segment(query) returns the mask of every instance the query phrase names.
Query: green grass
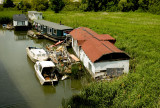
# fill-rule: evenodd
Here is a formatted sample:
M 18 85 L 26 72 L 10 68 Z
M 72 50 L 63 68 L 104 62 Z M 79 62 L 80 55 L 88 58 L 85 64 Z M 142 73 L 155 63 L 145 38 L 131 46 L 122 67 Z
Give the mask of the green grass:
M 2 11 L 0 11 L 0 24 L 2 24 L 11 23 L 13 19 L 13 15 L 16 14 L 21 14 L 21 12 L 19 11 L 17 11 L 13 9 L 12 10 L 10 9 L 5 9 Z
M 46 21 L 47 20 L 59 23 L 61 21 L 64 25 L 70 26 L 74 28 L 79 27 L 87 27 L 92 29 L 100 34 L 109 34 L 115 38 L 116 38 L 116 46 L 130 55 L 131 59 L 130 60 L 130 71 L 128 75 L 124 75 L 116 79 L 110 83 L 106 82 L 94 84 L 83 89 L 79 95 L 72 97 L 69 103 L 73 106 L 77 106 L 81 102 L 87 101 L 89 106 L 106 107 L 148 107 L 158 107 L 160 102 L 159 103 L 160 89 L 160 16 L 147 13 L 142 13 L 130 12 L 126 13 L 118 12 L 96 12 L 98 13 L 92 12 L 63 12 L 56 14 L 51 11 L 42 12 Z M 103 90 L 100 89 L 103 88 Z

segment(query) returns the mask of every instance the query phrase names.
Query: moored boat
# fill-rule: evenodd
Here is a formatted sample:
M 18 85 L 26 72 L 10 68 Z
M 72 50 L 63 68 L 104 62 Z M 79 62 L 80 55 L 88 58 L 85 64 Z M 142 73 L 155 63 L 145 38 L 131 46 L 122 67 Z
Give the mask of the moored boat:
M 55 66 L 53 62 L 51 61 L 38 61 L 40 62 L 36 62 L 36 64 L 34 66 L 36 74 L 39 80 L 41 85 L 42 85 L 46 84 L 51 83 L 53 86 L 54 82 L 58 82 L 58 79 L 56 73 L 57 71 Z
M 27 35 L 34 38 L 38 38 L 34 32 L 35 31 L 29 30 L 27 33 Z
M 27 54 L 29 57 L 33 62 L 40 61 L 44 61 L 48 60 L 49 57 L 47 52 L 43 49 L 34 47 L 28 47 L 26 48 Z

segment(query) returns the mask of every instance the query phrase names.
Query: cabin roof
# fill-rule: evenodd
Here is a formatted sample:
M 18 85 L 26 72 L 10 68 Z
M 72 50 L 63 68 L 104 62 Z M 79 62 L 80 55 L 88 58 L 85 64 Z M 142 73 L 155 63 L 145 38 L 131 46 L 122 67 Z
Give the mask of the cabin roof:
M 81 27 L 82 28 L 78 28 L 70 32 L 71 36 L 76 40 L 77 40 L 79 46 L 81 46 L 81 47 L 85 53 L 92 62 L 97 62 L 95 61 L 101 60 L 102 57 L 105 58 L 109 59 L 112 58 L 111 54 L 118 56 L 119 58 L 117 59 L 126 58 L 124 59 L 129 59 L 129 56 L 115 46 L 114 47 L 115 39 L 109 35 L 105 34 L 104 35 L 100 35 L 96 33 L 90 29 L 89 28 Z M 118 58 L 116 57 L 115 57 L 116 59 Z
M 56 65 L 51 61 L 41 61 L 39 62 L 40 64 L 43 68 L 46 67 L 54 67 Z
M 28 13 L 33 13 L 31 14 L 37 13 L 42 14 L 42 12 L 34 11 L 28 11 Z
M 52 22 L 44 20 L 34 20 L 35 22 L 43 25 L 48 26 L 55 29 L 62 30 L 73 29 L 73 28 L 63 25 L 62 25 Z
M 28 20 L 28 19 L 25 14 L 17 14 L 13 15 L 13 20 L 16 21 L 24 21 Z

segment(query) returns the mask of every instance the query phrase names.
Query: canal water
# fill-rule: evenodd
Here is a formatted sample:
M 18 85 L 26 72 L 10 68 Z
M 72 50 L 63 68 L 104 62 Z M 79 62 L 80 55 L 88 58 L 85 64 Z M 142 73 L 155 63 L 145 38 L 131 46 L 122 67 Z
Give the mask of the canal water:
M 73 95 L 79 93 L 80 89 L 85 85 L 89 82 L 88 81 L 85 77 L 80 80 L 74 80 L 68 79 L 63 81 L 59 81 L 58 86 L 57 84 L 54 88 L 53 86 L 49 85 L 42 86 L 36 76 L 34 69 L 34 64 L 28 57 L 26 53 L 26 47 L 31 46 L 37 46 L 35 47 L 45 48 L 47 44 L 48 45 L 55 44 L 51 41 L 46 39 L 33 39 L 27 36 L 27 32 L 25 31 L 15 31 L 13 30 L 11 31 L 0 28 L 0 107 L 4 107 L 25 108 L 57 108 L 62 107 L 62 101 L 63 99 L 67 99 Z

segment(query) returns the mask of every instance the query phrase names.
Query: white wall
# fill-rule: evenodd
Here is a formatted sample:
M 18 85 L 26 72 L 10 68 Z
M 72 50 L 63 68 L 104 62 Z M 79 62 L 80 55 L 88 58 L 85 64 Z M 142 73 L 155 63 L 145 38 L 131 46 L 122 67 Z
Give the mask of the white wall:
M 13 26 L 28 26 L 28 21 L 25 21 L 24 24 L 26 25 L 22 25 L 22 21 L 14 21 L 13 19 Z M 18 25 L 19 24 L 21 25 Z
M 95 72 L 99 72 L 101 70 L 106 70 L 108 68 L 124 68 L 124 73 L 128 73 L 129 71 L 129 60 L 121 60 L 117 61 L 111 61 L 101 62 L 95 63 Z
M 129 72 L 129 60 L 125 60 L 113 61 L 105 61 L 101 62 L 93 63 L 91 61 L 88 57 L 83 50 L 82 48 L 79 52 L 78 49 L 79 51 L 79 48 L 77 44 L 77 40 L 74 40 L 72 37 L 72 44 L 73 50 L 74 50 L 76 54 L 80 59 L 83 63 L 84 65 L 89 71 L 93 77 L 96 77 L 100 75 L 103 75 L 103 72 L 102 74 L 98 74 L 96 73 L 100 73 L 101 70 L 107 70 L 107 68 L 124 68 L 124 71 L 122 72 L 127 73 Z M 91 66 L 91 69 L 89 69 L 89 62 Z
M 42 13 L 28 13 L 28 17 L 32 20 L 42 19 Z
M 13 26 L 16 26 L 17 25 L 17 21 L 13 21 Z
M 28 26 L 28 21 L 25 21 L 25 26 Z

